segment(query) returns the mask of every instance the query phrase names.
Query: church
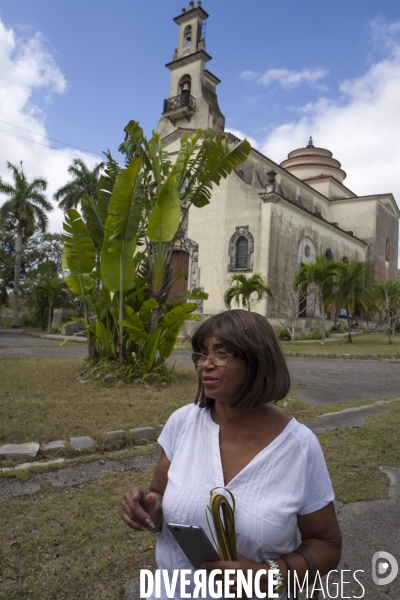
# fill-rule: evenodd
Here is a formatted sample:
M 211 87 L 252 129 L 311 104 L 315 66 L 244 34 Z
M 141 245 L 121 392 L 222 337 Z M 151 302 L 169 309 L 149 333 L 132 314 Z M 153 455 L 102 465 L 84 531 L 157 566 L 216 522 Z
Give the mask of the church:
M 204 317 L 225 310 L 223 299 L 230 276 L 236 273 L 261 273 L 277 296 L 280 283 L 291 280 L 298 267 L 323 254 L 330 259 L 349 261 L 365 261 L 375 269 L 377 281 L 396 279 L 400 212 L 392 193 L 358 196 L 344 184 L 346 174 L 339 162 L 328 149 L 315 146 L 311 137 L 304 148 L 294 149 L 280 165 L 252 148 L 249 158 L 215 188 L 209 205 L 199 209 L 191 207 L 185 233 L 186 245 L 173 252 L 172 263 L 174 268 L 182 270 L 185 276 L 175 281 L 173 293 L 194 288 L 206 291 L 210 297 L 198 307 Z M 196 4 L 192 1 L 174 20 L 178 27 L 178 43 L 171 60 L 165 65 L 171 72 L 169 93 L 164 102 L 158 129 L 165 149 L 173 160 L 179 148 L 180 138 L 184 131 L 209 128 L 222 133 L 232 142 L 238 139 L 231 134 L 224 132 L 225 119 L 218 105 L 217 87 L 222 81 L 206 68 L 212 58 L 207 51 L 203 33 L 205 20 L 209 17 L 200 0 Z M 300 313 L 302 327 L 315 327 L 315 320 L 319 316 L 317 299 L 310 295 L 303 303 Z M 254 310 L 268 317 L 276 315 L 276 299 L 267 299 L 254 306 Z

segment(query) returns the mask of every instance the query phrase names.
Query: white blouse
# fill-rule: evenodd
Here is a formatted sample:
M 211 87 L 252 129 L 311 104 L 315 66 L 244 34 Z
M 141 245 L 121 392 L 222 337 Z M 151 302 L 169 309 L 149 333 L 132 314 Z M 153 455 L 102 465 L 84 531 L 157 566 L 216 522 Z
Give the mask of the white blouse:
M 159 570 L 192 569 L 191 565 L 173 538 L 165 524 L 171 522 L 201 526 L 211 539 L 205 511 L 210 499 L 210 491 L 217 486 L 231 490 L 236 502 L 235 520 L 238 552 L 250 559 L 258 562 L 292 552 L 297 546 L 297 515 L 310 514 L 324 507 L 335 498 L 321 447 L 315 435 L 305 426 L 292 419 L 272 443 L 263 449 L 225 487 L 221 460 L 219 442 L 219 427 L 211 418 L 210 410 L 191 404 L 181 408 L 171 415 L 158 440 L 171 463 L 168 473 L 168 482 L 163 499 L 164 524 L 156 548 L 156 559 Z M 174 598 L 180 598 L 178 587 Z M 162 586 L 162 598 L 166 597 Z

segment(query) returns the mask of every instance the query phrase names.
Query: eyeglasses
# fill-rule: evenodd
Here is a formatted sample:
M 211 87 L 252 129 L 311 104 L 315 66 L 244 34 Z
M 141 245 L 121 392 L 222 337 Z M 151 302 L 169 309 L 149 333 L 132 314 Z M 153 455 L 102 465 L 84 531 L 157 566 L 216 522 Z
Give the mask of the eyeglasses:
M 201 367 L 205 364 L 205 360 L 206 361 L 208 357 L 212 364 L 216 366 L 224 365 L 228 363 L 229 359 L 237 355 L 228 353 L 224 351 L 216 351 L 205 355 L 201 353 L 192 353 L 192 359 L 196 367 Z

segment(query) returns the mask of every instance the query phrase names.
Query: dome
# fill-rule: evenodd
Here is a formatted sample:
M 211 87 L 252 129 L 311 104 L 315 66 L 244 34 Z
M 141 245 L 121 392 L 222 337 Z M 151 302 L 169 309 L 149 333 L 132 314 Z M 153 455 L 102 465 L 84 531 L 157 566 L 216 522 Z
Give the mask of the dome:
M 327 149 L 315 147 L 311 136 L 308 145 L 304 148 L 295 150 L 289 153 L 288 158 L 281 163 L 280 166 L 295 176 L 303 181 L 309 181 L 333 177 L 342 184 L 347 175 L 341 168 L 341 163 L 332 157 L 332 153 Z

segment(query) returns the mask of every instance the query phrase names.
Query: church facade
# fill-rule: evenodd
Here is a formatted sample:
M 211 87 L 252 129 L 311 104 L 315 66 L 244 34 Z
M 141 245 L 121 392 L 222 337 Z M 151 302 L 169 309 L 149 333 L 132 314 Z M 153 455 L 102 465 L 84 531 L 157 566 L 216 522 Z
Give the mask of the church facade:
M 279 165 L 253 148 L 249 158 L 215 188 L 209 205 L 200 209 L 191 207 L 186 232 L 186 246 L 173 252 L 173 266 L 184 271 L 184 277 L 176 282 L 175 292 L 196 288 L 205 290 L 210 296 L 198 309 L 206 316 L 226 310 L 222 299 L 230 276 L 236 273 L 261 273 L 278 297 L 282 282 L 289 282 L 299 266 L 323 254 L 332 259 L 348 261 L 354 260 L 365 261 L 376 270 L 376 280 L 393 280 L 398 276 L 397 260 L 400 211 L 392 194 L 380 194 L 360 197 L 344 185 L 346 174 L 340 163 L 328 149 L 315 147 L 311 137 L 306 147 L 289 152 L 288 158 Z M 174 20 L 178 27 L 178 46 L 167 66 L 171 73 L 169 96 L 165 99 L 159 129 L 164 145 L 172 160 L 178 151 L 180 138 L 184 131 L 209 127 L 218 132 L 224 132 L 224 117 L 218 105 L 217 86 L 221 81 L 205 67 L 212 57 L 207 53 L 203 33 L 204 23 L 208 16 L 199 0 L 196 6 L 193 1 Z M 301 316 L 306 320 L 319 316 L 317 299 L 310 295 L 302 308 Z M 270 317 L 276 316 L 277 298 L 258 303 L 253 310 Z M 224 133 L 231 142 L 238 140 L 232 134 Z

